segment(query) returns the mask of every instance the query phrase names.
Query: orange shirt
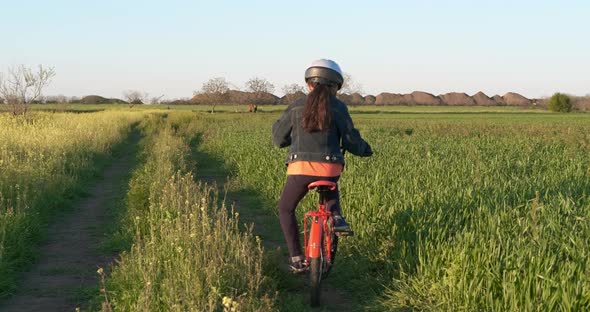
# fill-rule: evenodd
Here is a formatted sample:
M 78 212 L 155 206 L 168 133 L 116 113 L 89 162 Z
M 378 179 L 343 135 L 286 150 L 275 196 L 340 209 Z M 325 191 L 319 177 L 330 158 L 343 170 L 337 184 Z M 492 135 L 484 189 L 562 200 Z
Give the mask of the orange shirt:
M 325 177 L 333 177 L 340 176 L 343 169 L 343 165 L 339 163 L 326 163 L 322 162 L 302 161 L 296 161 L 289 164 L 287 170 L 287 175 L 305 175 Z

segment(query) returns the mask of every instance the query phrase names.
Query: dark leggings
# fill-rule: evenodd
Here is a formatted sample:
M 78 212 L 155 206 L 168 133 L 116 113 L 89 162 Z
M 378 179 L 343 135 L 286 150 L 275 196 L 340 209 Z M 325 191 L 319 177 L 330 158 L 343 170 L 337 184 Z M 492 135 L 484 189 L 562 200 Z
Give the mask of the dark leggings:
M 295 215 L 295 210 L 298 204 L 308 192 L 308 185 L 313 182 L 320 180 L 324 180 L 337 182 L 340 177 L 324 177 L 301 175 L 289 175 L 279 201 L 279 214 L 281 227 L 288 247 L 289 253 L 291 257 L 302 255 L 298 224 Z M 327 208 L 335 214 L 340 214 L 339 193 L 338 188 L 327 193 Z M 306 207 L 308 211 L 316 208 L 315 207 Z

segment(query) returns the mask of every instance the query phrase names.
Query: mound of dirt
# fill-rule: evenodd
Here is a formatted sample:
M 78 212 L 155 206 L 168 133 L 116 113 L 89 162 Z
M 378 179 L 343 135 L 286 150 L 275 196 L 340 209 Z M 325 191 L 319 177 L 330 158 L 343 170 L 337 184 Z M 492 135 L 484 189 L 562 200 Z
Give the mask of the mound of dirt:
M 377 95 L 375 99 L 375 105 L 441 105 L 441 99 L 429 93 L 420 91 L 415 91 L 410 94 L 403 94 L 390 93 L 384 92 Z
M 376 96 L 374 104 L 377 105 L 409 105 L 403 95 L 399 94 L 383 92 Z
M 372 95 L 366 95 L 364 99 L 365 105 L 371 105 L 375 104 L 376 100 L 376 97 Z
M 229 90 L 227 97 L 227 104 L 274 104 L 279 104 L 280 98 L 270 93 L 265 92 L 257 93 L 247 92 L 235 90 Z M 191 102 L 194 104 L 208 104 L 208 97 L 206 94 L 198 93 L 191 98 Z
M 583 97 L 572 97 L 572 103 L 575 110 L 584 111 L 590 111 L 590 96 L 585 96 Z
M 350 104 L 351 96 L 349 94 L 345 93 L 340 93 L 335 96 L 339 99 L 339 100 L 347 104 Z
M 109 99 L 96 95 L 90 95 L 83 97 L 80 101 L 80 103 L 85 104 L 107 104 L 109 103 Z
M 127 102 L 123 100 L 115 98 L 106 98 L 101 96 L 95 95 L 90 95 L 83 97 L 80 101 L 80 103 L 85 104 L 127 104 Z
M 350 95 L 350 102 L 348 102 L 352 105 L 361 105 L 365 103 L 365 99 L 364 98 L 361 94 L 357 93 L 354 93 Z
M 287 94 L 280 98 L 279 103 L 279 104 L 283 104 L 288 105 L 294 102 L 300 98 L 306 96 L 306 94 L 300 91 L 298 91 L 296 92 L 291 94 Z
M 363 96 L 358 93 L 349 94 L 343 93 L 336 96 L 348 105 L 412 105 L 435 106 L 443 105 L 456 106 L 503 106 L 507 105 L 516 106 L 527 106 L 534 105 L 535 101 L 527 98 L 519 94 L 511 92 L 507 93 L 503 96 L 496 95 L 491 98 L 481 91 L 472 96 L 459 92 L 452 92 L 436 96 L 430 93 L 419 91 L 415 91 L 409 94 L 403 94 L 383 92 L 375 96 L 371 95 Z M 230 90 L 222 104 L 290 104 L 299 98 L 306 95 L 302 92 L 298 92 L 280 97 L 270 93 L 255 93 L 236 90 Z M 92 104 L 114 103 L 112 101 L 127 103 L 117 99 L 108 99 L 95 95 L 83 97 L 82 102 Z M 194 95 L 190 101 L 193 104 L 210 104 L 211 96 L 199 93 Z
M 245 104 L 249 101 L 250 97 L 250 93 L 248 92 L 241 91 L 235 90 L 231 90 L 227 93 L 229 93 L 229 98 L 228 102 L 233 104 L 237 103 L 238 104 Z
M 499 95 L 494 95 L 491 99 L 494 101 L 495 105 L 501 106 L 505 106 L 506 104 L 503 98 Z
M 507 106 L 528 106 L 532 104 L 531 100 L 517 93 L 509 92 L 502 96 L 502 97 Z
M 456 106 L 471 106 L 475 105 L 475 102 L 473 98 L 464 93 L 452 92 L 438 96 L 440 97 L 443 104 L 443 105 Z
M 111 104 L 128 104 L 128 102 L 121 99 L 115 98 L 110 98 L 109 100 Z M 138 104 L 142 104 L 144 103 L 140 103 Z M 138 103 L 133 103 L 136 104 Z M 140 100 L 139 102 L 141 102 Z
M 480 91 L 471 97 L 474 99 L 475 105 L 482 106 L 491 106 L 498 105 L 494 100 L 481 91 Z
M 407 95 L 403 97 L 406 98 L 411 99 L 412 103 L 416 105 L 420 105 L 437 106 L 442 104 L 442 102 L 440 98 L 429 93 L 420 91 L 414 91 L 409 96 Z
M 352 105 L 356 106 L 357 105 L 361 105 L 365 104 L 365 100 L 363 96 L 361 94 L 357 93 L 350 94 L 344 93 L 340 93 L 342 94 L 337 94 L 337 98 L 341 100 L 343 102 L 348 105 Z
M 271 93 L 265 92 L 256 93 L 232 90 L 228 93 L 230 93 L 230 103 L 248 104 L 252 103 L 253 104 L 270 104 L 274 105 L 279 103 L 280 98 Z
M 207 94 L 201 93 L 195 93 L 191 99 L 188 101 L 192 104 L 209 104 L 209 100 L 210 98 Z

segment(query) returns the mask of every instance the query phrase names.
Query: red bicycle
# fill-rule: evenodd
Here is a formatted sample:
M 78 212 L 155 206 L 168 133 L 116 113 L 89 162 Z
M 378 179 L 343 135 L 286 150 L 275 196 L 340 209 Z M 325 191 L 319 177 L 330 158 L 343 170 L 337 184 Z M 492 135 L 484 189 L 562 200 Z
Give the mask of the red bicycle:
M 309 266 L 309 274 L 311 293 L 311 305 L 316 306 L 320 304 L 320 297 L 321 291 L 320 287 L 322 279 L 327 277 L 334 263 L 337 249 L 339 236 L 353 236 L 353 231 L 334 231 L 334 224 L 331 212 L 327 208 L 327 203 L 326 196 L 327 192 L 335 190 L 337 186 L 336 182 L 328 181 L 317 181 L 308 185 L 309 190 L 315 189 L 319 194 L 319 202 L 317 211 L 310 211 L 305 214 L 304 223 L 304 232 L 305 252 L 306 260 Z M 308 220 L 310 226 L 308 229 Z

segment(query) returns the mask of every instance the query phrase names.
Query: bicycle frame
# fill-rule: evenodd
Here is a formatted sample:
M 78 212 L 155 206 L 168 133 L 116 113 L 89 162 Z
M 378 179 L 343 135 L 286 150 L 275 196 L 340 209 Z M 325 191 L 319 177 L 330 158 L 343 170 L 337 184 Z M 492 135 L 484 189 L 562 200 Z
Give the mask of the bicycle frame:
M 332 231 L 332 226 L 328 220 L 331 215 L 331 212 L 327 210 L 327 204 L 324 192 L 320 192 L 320 201 L 318 205 L 318 209 L 315 211 L 306 212 L 304 220 L 304 238 L 306 259 L 309 264 L 312 258 L 324 258 L 327 267 L 331 265 L 331 245 L 332 247 L 331 235 L 323 235 Z M 311 220 L 311 229 L 308 228 L 308 220 Z
M 312 183 L 308 185 L 308 190 L 317 189 L 320 198 L 317 210 L 306 212 L 304 220 L 304 231 L 305 253 L 306 261 L 309 267 L 310 297 L 311 306 L 316 306 L 320 304 L 321 290 L 321 282 L 329 273 L 333 264 L 336 253 L 336 248 L 338 244 L 338 238 L 334 229 L 332 214 L 327 205 L 327 193 L 337 189 L 337 184 L 331 181 L 321 180 Z M 308 221 L 311 222 L 308 228 Z

